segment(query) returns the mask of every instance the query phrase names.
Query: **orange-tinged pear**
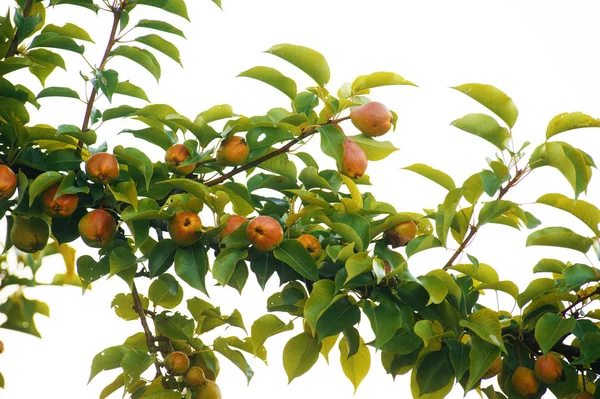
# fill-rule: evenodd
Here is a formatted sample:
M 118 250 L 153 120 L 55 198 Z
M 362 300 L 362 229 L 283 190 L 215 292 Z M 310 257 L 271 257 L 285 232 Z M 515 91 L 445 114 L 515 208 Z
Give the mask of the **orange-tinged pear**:
M 56 194 L 60 185 L 56 184 L 46 190 L 42 195 L 42 201 L 44 212 L 47 215 L 53 218 L 63 218 L 71 216 L 77 208 L 78 204 L 78 196 L 74 194 L 63 194 L 56 198 Z
M 214 382 L 212 380 L 206 379 L 202 384 L 192 389 L 197 399 L 220 399 L 222 398 L 220 390 L 218 385 Z
M 230 136 L 223 140 L 216 154 L 216 161 L 220 164 L 226 166 L 234 166 L 243 164 L 247 159 L 249 155 L 249 147 L 245 139 L 240 136 Z
M 177 213 L 168 221 L 168 231 L 173 241 L 180 247 L 188 247 L 194 245 L 199 239 L 202 234 L 202 224 L 200 218 L 197 213 L 182 211 Z
M 4 165 L 0 165 L 0 201 L 6 200 L 11 198 L 14 194 L 16 190 L 17 186 L 17 176 L 8 166 Z
M 260 251 L 265 252 L 271 251 L 281 243 L 283 239 L 283 231 L 281 226 L 273 217 L 261 215 L 251 220 L 248 225 L 246 230 L 248 239 L 253 246 Z
M 103 209 L 96 209 L 86 214 L 79 222 L 78 225 L 79 234 L 86 245 L 95 248 L 101 248 L 112 242 L 116 233 L 116 222 L 113 216 Z
M 512 385 L 514 389 L 519 395 L 524 396 L 530 396 L 534 395 L 537 391 L 540 383 L 538 379 L 537 379 L 533 370 L 523 366 L 520 366 L 515 369 L 511 379 Z
M 371 102 L 352 109 L 350 115 L 351 120 L 355 127 L 364 134 L 373 137 L 381 136 L 388 132 L 392 126 L 393 116 L 389 109 L 384 104 L 377 102 Z
M 164 362 L 165 367 L 176 376 L 182 375 L 186 373 L 190 367 L 190 361 L 188 357 L 184 352 L 175 351 L 170 353 L 165 357 Z
M 557 382 L 561 379 L 563 372 L 562 365 L 559 359 L 555 356 L 551 354 L 539 356 L 536 360 L 534 369 L 536 377 L 541 381 L 547 384 L 552 384 Z
M 341 172 L 345 175 L 351 178 L 360 178 L 366 171 L 368 164 L 367 156 L 363 149 L 351 139 L 346 138 L 343 143 L 344 151 L 341 168 Z
M 185 166 L 179 166 L 191 155 L 189 151 L 185 145 L 181 144 L 175 144 L 168 149 L 165 154 L 165 162 L 168 168 L 172 173 L 180 175 L 187 175 L 193 172 L 197 164 L 193 163 Z
M 412 221 L 407 221 L 397 225 L 390 229 L 389 229 L 384 232 L 386 243 L 390 245 L 394 248 L 407 245 L 407 243 L 415 237 L 417 233 L 417 225 Z
M 92 181 L 99 183 L 107 184 L 113 180 L 117 179 L 119 175 L 119 165 L 114 155 L 107 153 L 97 153 L 88 159 L 85 166 L 87 175 Z
M 243 224 L 248 221 L 245 217 L 234 214 L 228 217 L 226 221 L 226 227 L 220 232 L 219 236 L 221 240 L 229 235 L 239 228 Z
M 319 240 L 315 237 L 309 234 L 302 234 L 297 240 L 302 244 L 315 260 L 319 258 L 321 251 L 321 245 Z

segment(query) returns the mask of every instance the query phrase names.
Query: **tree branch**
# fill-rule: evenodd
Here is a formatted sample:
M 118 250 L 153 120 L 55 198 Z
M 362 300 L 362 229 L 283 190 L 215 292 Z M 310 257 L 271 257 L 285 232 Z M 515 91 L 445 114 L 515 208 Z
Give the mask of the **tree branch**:
M 4 58 L 12 57 L 12 56 L 16 55 L 18 48 L 18 47 L 20 32 L 18 28 L 15 32 L 15 34 L 7 52 Z M 23 15 L 26 19 L 28 17 L 33 1 L 34 0 L 27 0 L 25 9 L 23 11 Z
M 229 172 L 219 177 L 204 183 L 206 186 L 210 187 L 221 183 L 237 174 L 254 167 L 278 155 L 286 152 L 294 145 L 317 132 L 317 127 L 312 127 L 309 129 L 304 131 L 297 137 L 276 150 L 265 155 L 247 164 L 235 168 Z M 336 124 L 342 121 L 349 119 L 349 116 L 333 120 L 330 120 L 321 126 L 329 124 Z
M 565 309 L 559 313 L 563 316 L 564 316 L 571 310 L 588 299 L 595 295 L 600 295 L 600 287 L 596 287 L 591 293 L 587 294 L 586 295 L 579 298 L 573 303 Z
M 140 299 L 135 282 L 132 282 L 131 288 L 134 306 L 134 310 L 138 313 L 146 339 L 146 341 L 148 348 L 151 353 L 157 353 L 160 349 L 155 345 L 156 339 L 150 330 L 146 318 L 146 312 Z M 162 373 L 160 364 L 157 359 L 155 362 L 155 366 L 157 373 L 156 375 L 162 377 Z
M 103 71 L 111 50 L 116 42 L 115 39 L 120 20 L 125 6 L 125 1 L 119 7 L 113 10 L 113 23 L 107 45 L 103 56 L 97 71 Z M 96 87 L 93 87 L 87 102 L 87 105 L 81 130 L 84 132 L 89 130 L 89 123 L 97 93 Z M 81 154 L 83 147 L 83 141 L 79 139 L 77 146 L 77 152 Z

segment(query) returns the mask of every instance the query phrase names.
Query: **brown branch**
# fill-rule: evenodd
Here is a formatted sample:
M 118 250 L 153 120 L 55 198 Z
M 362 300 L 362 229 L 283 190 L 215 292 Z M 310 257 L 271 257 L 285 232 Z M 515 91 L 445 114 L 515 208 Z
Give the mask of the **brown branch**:
M 600 295 L 600 287 L 596 287 L 592 292 L 586 295 L 579 298 L 573 303 L 565 309 L 564 310 L 559 313 L 564 316 L 571 310 L 588 299 L 595 295 Z
M 125 1 L 119 7 L 113 10 L 113 23 L 107 45 L 99 67 L 96 69 L 99 71 L 103 71 L 109 56 L 109 54 L 116 42 L 115 38 L 121 17 L 125 6 Z M 96 97 L 97 91 L 96 87 L 93 87 L 88 100 L 81 131 L 84 132 L 89 130 L 89 123 L 94 104 Z M 79 139 L 77 146 L 77 152 L 81 154 L 83 147 L 83 141 Z
M 472 225 L 471 227 L 470 225 L 470 232 L 451 257 L 446 263 L 442 269 L 447 270 L 458 257 L 470 243 L 476 234 L 478 229 L 477 226 Z
M 4 58 L 8 58 L 13 56 L 17 54 L 19 41 L 20 32 L 18 28 L 15 32 L 15 34 L 7 52 Z M 23 15 L 26 19 L 28 17 L 33 1 L 34 0 L 27 0 L 26 6 L 24 10 L 23 11 Z
M 138 313 L 146 339 L 146 341 L 148 348 L 151 353 L 157 353 L 160 349 L 155 345 L 156 339 L 150 330 L 146 318 L 146 312 L 140 299 L 135 282 L 132 282 L 131 290 L 133 299 L 134 307 L 135 311 Z M 156 373 L 157 372 L 156 376 L 162 376 L 161 366 L 157 359 L 155 362 Z
M 206 186 L 210 187 L 221 183 L 237 174 L 254 167 L 276 156 L 286 152 L 294 145 L 314 134 L 318 131 L 316 127 L 312 127 L 309 129 L 304 131 L 297 137 L 276 150 L 265 155 L 247 164 L 235 168 L 229 172 L 219 177 L 205 183 Z M 319 126 L 323 126 L 329 124 L 336 124 L 342 121 L 349 119 L 349 116 L 333 120 L 330 120 L 322 125 Z

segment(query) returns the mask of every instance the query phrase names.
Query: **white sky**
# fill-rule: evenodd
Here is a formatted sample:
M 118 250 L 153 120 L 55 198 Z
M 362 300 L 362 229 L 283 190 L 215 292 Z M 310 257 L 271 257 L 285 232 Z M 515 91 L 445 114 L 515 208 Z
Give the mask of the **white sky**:
M 334 94 L 342 83 L 375 71 L 392 71 L 421 86 L 373 89 L 371 98 L 383 102 L 399 114 L 398 130 L 385 137 L 402 149 L 385 161 L 370 164 L 367 171 L 374 185 L 371 190 L 379 200 L 391 202 L 400 211 L 415 211 L 434 207 L 443 200 L 444 190 L 401 167 L 421 162 L 446 171 L 460 184 L 465 178 L 486 166 L 485 157 L 494 157 L 494 146 L 449 126 L 450 122 L 471 112 L 486 112 L 479 104 L 448 87 L 471 82 L 494 84 L 513 98 L 521 114 L 513 131 L 517 145 L 528 140 L 537 145 L 543 140 L 547 122 L 559 112 L 578 111 L 599 116 L 600 90 L 598 46 L 600 4 L 596 1 L 472 1 L 326 0 L 285 1 L 267 0 L 224 0 L 225 12 L 220 11 L 208 0 L 196 0 L 188 3 L 192 24 L 175 17 L 167 19 L 185 31 L 188 40 L 173 39 L 180 47 L 184 70 L 162 55 L 163 76 L 159 87 L 145 71 L 126 61 L 116 60 L 108 66 L 122 69 L 121 78 L 142 86 L 154 103 L 168 103 L 190 118 L 215 104 L 230 103 L 237 114 L 256 115 L 275 107 L 290 107 L 286 96 L 256 80 L 235 78 L 238 73 L 257 65 L 271 66 L 296 79 L 299 88 L 314 84 L 302 72 L 263 51 L 280 42 L 310 46 L 326 56 L 333 74 L 328 87 Z M 36 288 L 27 294 L 49 302 L 52 317 L 36 319 L 44 340 L 4 330 L 0 334 L 7 350 L 0 357 L 0 370 L 7 380 L 7 389 L 0 393 L 0 398 L 94 398 L 117 375 L 115 371 L 103 373 L 86 386 L 93 356 L 106 347 L 119 344 L 129 335 L 142 330 L 138 322 L 123 322 L 109 309 L 113 295 L 127 288 L 120 279 L 96 282 L 84 297 L 77 288 Z M 248 388 L 243 375 L 227 360 L 222 358 L 219 382 L 224 398 L 244 397 L 279 398 L 351 398 L 354 390 L 343 374 L 334 348 L 329 368 L 321 357 L 315 368 L 288 385 L 281 363 L 281 348 L 298 330 L 267 340 L 269 369 L 259 361 L 251 361 L 256 375 Z M 524 248 L 525 235 L 503 226 L 485 226 L 468 252 L 497 268 L 501 278 L 515 281 L 523 290 L 532 276 L 531 269 L 541 257 L 587 262 L 579 253 L 542 247 Z M 252 277 L 241 298 L 232 288 L 209 287 L 212 302 L 226 310 L 241 309 L 247 327 L 266 310 L 266 297 L 277 289 L 276 279 L 271 280 L 265 296 L 260 290 Z M 98 46 L 86 44 L 91 62 L 98 62 L 111 24 L 106 15 L 96 19 L 90 11 L 63 6 L 48 11 L 48 19 L 59 24 L 73 20 L 89 30 Z M 506 199 L 532 204 L 544 192 L 559 192 L 572 196 L 571 188 L 557 171 L 544 168 L 535 172 Z M 371 371 L 356 393 L 356 399 L 371 398 L 374 393 L 408 398 L 408 376 L 398 377 L 395 382 L 384 373 L 378 354 L 373 357 Z M 83 106 L 74 100 L 42 101 L 42 112 L 34 117 L 34 123 L 81 124 Z M 525 207 L 549 226 L 563 224 L 582 234 L 590 235 L 581 222 L 538 204 Z M 417 276 L 442 265 L 451 253 L 438 249 L 411 258 L 411 272 Z M 98 133 L 112 145 L 141 146 L 130 135 L 115 136 L 122 128 L 136 126 L 119 120 L 106 123 Z M 566 134 L 560 138 L 581 147 L 599 160 L 597 129 Z M 81 90 L 78 71 L 87 69 L 77 58 L 67 73 L 58 71 L 48 79 L 47 86 L 69 85 Z M 153 9 L 138 6 L 131 18 L 152 18 Z M 598 204 L 600 185 L 593 180 L 587 199 Z M 43 275 L 51 276 L 63 266 L 49 259 Z M 502 308 L 510 310 L 513 302 L 503 297 Z M 163 155 L 148 146 L 147 150 L 156 160 Z M 362 330 L 369 334 L 369 321 L 363 316 Z M 463 395 L 459 386 L 448 397 L 459 398 Z M 41 89 L 34 79 L 30 82 L 34 92 Z M 128 99 L 115 97 L 115 106 Z M 354 129 L 346 124 L 346 133 L 355 134 Z M 332 160 L 323 159 L 323 164 L 334 167 Z M 495 309 L 495 298 L 488 304 Z

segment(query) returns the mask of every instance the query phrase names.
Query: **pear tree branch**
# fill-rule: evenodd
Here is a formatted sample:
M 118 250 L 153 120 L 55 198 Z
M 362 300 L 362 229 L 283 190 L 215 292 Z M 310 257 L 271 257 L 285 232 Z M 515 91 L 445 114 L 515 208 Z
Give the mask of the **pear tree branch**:
M 8 50 L 4 58 L 8 58 L 13 56 L 17 54 L 18 48 L 19 38 L 20 34 L 20 30 L 16 28 L 15 34 L 12 41 L 11 42 Z M 23 11 L 23 15 L 26 19 L 28 16 L 32 6 L 33 0 L 27 0 L 25 9 Z
M 156 344 L 157 339 L 152 333 L 148 325 L 146 318 L 146 312 L 140 299 L 135 282 L 132 282 L 131 288 L 134 306 L 134 310 L 137 312 L 146 338 L 146 343 L 150 352 L 155 353 L 159 352 L 159 348 Z M 158 360 L 154 362 L 156 370 L 156 376 L 163 376 L 162 373 L 160 364 Z

